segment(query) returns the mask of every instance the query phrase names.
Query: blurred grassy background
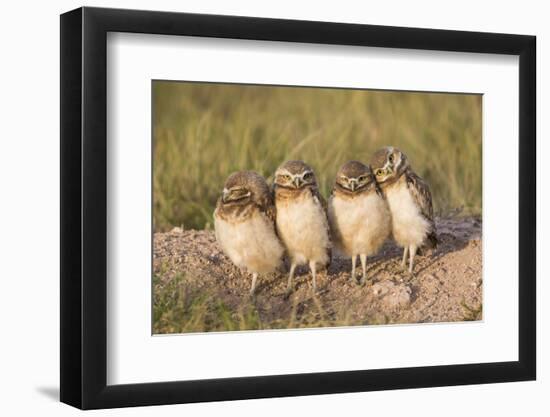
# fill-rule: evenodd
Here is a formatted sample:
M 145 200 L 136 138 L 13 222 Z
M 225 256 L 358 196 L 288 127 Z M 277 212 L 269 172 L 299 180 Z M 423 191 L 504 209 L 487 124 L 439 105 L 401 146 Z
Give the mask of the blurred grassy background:
M 271 175 L 282 162 L 289 159 L 302 159 L 314 168 L 322 193 L 328 197 L 337 168 L 347 160 L 356 159 L 367 163 L 375 150 L 386 145 L 397 146 L 407 154 L 414 170 L 430 183 L 436 212 L 441 215 L 460 210 L 465 214 L 481 214 L 482 194 L 482 100 L 480 95 L 444 94 L 235 85 L 154 81 L 153 86 L 153 106 L 154 164 L 153 187 L 155 231 L 166 231 L 175 226 L 199 229 L 212 227 L 212 213 L 226 177 L 236 170 L 255 170 L 271 181 Z

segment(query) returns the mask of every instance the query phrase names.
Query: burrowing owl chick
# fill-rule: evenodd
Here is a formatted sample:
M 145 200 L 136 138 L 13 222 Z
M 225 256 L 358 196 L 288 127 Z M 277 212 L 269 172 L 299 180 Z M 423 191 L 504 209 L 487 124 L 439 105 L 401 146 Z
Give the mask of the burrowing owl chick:
M 225 253 L 236 266 L 246 269 L 252 276 L 250 295 L 254 294 L 258 274 L 273 272 L 281 265 L 284 249 L 276 234 L 275 227 L 275 208 L 273 202 L 272 195 L 264 178 L 255 172 L 247 171 L 232 173 L 226 180 L 222 195 L 218 200 L 214 215 L 214 221 L 216 238 Z
M 405 154 L 395 147 L 386 147 L 376 152 L 371 161 L 371 168 L 388 202 L 392 218 L 392 232 L 395 242 L 404 248 L 403 254 L 402 265 L 406 265 L 407 253 L 409 257 L 409 272 L 413 273 L 414 263 L 414 258 L 418 249 L 424 246 L 434 248 L 437 244 L 435 224 L 433 217 L 432 197 L 428 184 L 414 173 Z
M 287 291 L 291 293 L 293 286 L 292 282 L 295 269 L 297 265 L 308 263 L 312 274 L 314 291 L 316 291 L 316 274 L 317 266 L 325 266 L 329 264 L 331 256 L 329 251 L 331 247 L 325 201 L 319 193 L 314 172 L 307 164 L 301 161 L 287 161 L 276 170 L 274 182 L 275 204 L 277 212 L 276 223 L 278 234 L 286 248 L 291 263 L 287 287 Z
M 351 279 L 355 282 L 356 261 L 358 254 L 361 261 L 363 274 L 361 283 L 366 282 L 366 267 L 367 257 L 376 253 L 390 235 L 391 229 L 391 217 L 387 203 L 380 190 L 369 167 L 358 161 L 349 161 L 338 170 L 333 189 L 328 205 L 328 213 L 334 245 L 336 250 L 341 254 L 352 259 L 352 266 Z

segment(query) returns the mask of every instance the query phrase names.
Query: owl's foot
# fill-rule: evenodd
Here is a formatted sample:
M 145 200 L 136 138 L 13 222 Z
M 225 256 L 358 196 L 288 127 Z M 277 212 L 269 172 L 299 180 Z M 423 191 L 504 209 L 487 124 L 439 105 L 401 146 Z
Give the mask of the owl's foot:
M 292 262 L 291 265 L 288 279 L 287 283 L 287 287 L 284 296 L 285 300 L 286 299 L 293 293 L 294 289 L 293 280 L 294 272 L 296 267 L 296 263 Z
M 361 279 L 358 280 L 358 285 L 363 286 L 364 286 L 367 280 L 367 276 L 366 269 L 367 258 L 366 254 L 361 254 L 360 257 L 362 269 L 362 275 Z
M 284 298 L 287 299 L 293 294 L 294 290 L 293 286 L 287 286 L 287 287 L 284 293 Z
M 317 294 L 319 292 L 319 288 L 317 287 L 316 280 L 311 280 L 313 281 L 309 284 L 309 288 L 310 290 L 313 294 Z
M 409 249 L 408 246 L 405 246 L 403 250 L 403 256 L 400 265 L 403 270 L 405 270 L 407 265 L 407 261 L 408 253 Z
M 312 285 L 313 293 L 317 293 L 316 270 L 316 264 L 314 261 L 310 261 L 309 264 L 310 269 L 312 276 Z
M 358 285 L 362 287 L 367 286 L 367 285 L 370 286 L 372 282 L 371 281 L 371 280 L 366 277 L 362 277 L 358 282 Z
M 252 282 L 251 287 L 249 291 L 249 298 L 254 298 L 255 296 L 255 292 L 258 275 L 257 273 L 253 273 L 252 276 Z
M 409 249 L 409 265 L 408 272 L 413 278 L 414 276 L 414 272 L 413 274 L 414 268 L 414 258 L 416 254 L 417 248 L 415 245 L 411 245 Z
M 352 283 L 356 283 L 356 259 L 357 255 L 353 254 L 351 259 L 352 261 L 351 277 L 350 278 Z
M 416 273 L 415 275 L 414 271 L 410 271 L 409 269 L 406 269 L 404 272 L 403 276 L 405 281 L 410 282 L 414 279 L 416 278 Z

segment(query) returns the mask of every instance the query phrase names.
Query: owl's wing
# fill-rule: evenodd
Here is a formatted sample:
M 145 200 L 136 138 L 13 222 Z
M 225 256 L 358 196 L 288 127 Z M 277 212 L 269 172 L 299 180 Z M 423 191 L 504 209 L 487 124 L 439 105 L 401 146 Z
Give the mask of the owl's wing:
M 437 238 L 435 232 L 435 224 L 433 216 L 433 206 L 431 193 L 428 184 L 421 178 L 412 171 L 408 171 L 406 174 L 406 180 L 407 186 L 416 204 L 420 209 L 422 215 L 429 221 L 431 228 L 428 238 L 433 247 L 437 244 Z
M 273 190 L 269 191 L 271 192 L 265 194 L 259 201 L 257 205 L 260 211 L 267 216 L 269 220 L 275 224 L 276 218 L 276 208 L 273 202 Z
M 319 192 L 318 188 L 312 188 L 311 191 L 314 199 L 320 204 L 323 209 L 325 217 L 326 223 L 326 227 L 327 233 L 329 237 L 329 242 L 332 242 L 331 232 L 328 220 L 328 209 L 327 202 L 324 198 Z M 328 264 L 326 265 L 327 269 L 331 262 L 332 258 L 332 249 L 330 245 L 326 248 L 328 259 Z
M 267 207 L 265 212 L 268 218 L 275 224 L 276 220 L 276 208 L 274 204 L 272 204 Z
M 222 218 L 223 218 L 223 214 L 221 209 L 222 205 L 222 199 L 223 198 L 219 197 L 216 202 L 216 205 L 213 214 L 213 218 L 216 219 L 217 217 Z
M 430 192 L 428 184 L 417 175 L 413 172 L 408 172 L 406 175 L 407 186 L 416 204 L 420 209 L 423 216 L 427 219 L 431 221 L 433 220 L 433 209 L 431 192 Z
M 320 193 L 318 189 L 319 188 L 311 188 L 311 191 L 314 198 L 315 199 L 318 201 L 325 212 L 325 215 L 327 212 L 327 203 L 323 196 Z

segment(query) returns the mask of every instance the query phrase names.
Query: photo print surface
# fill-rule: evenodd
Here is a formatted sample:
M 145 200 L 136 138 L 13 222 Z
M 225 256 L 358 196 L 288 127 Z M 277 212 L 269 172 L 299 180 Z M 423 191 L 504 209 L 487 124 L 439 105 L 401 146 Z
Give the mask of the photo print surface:
M 211 83 L 156 80 L 152 82 L 153 124 L 153 334 L 167 334 L 476 321 L 482 318 L 482 94 L 467 94 Z

